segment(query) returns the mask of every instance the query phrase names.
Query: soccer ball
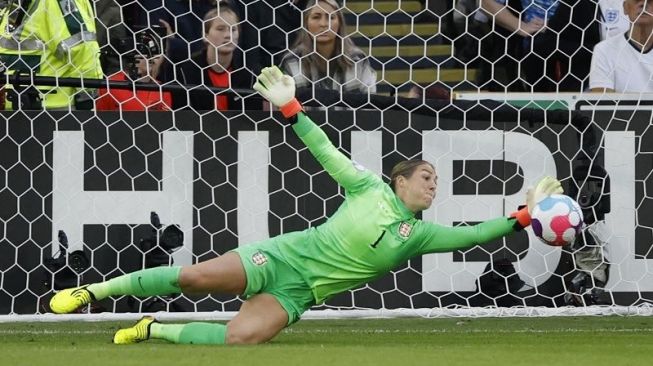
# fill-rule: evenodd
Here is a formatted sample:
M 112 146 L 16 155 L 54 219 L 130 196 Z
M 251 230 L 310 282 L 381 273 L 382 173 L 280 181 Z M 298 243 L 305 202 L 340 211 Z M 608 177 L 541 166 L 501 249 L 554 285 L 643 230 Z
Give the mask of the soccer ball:
M 574 200 L 568 196 L 559 194 L 553 194 L 538 202 L 532 211 L 531 218 L 531 225 L 535 235 L 545 243 L 552 246 L 563 246 L 573 243 L 575 238 L 581 231 L 583 227 L 583 215 L 579 204 Z

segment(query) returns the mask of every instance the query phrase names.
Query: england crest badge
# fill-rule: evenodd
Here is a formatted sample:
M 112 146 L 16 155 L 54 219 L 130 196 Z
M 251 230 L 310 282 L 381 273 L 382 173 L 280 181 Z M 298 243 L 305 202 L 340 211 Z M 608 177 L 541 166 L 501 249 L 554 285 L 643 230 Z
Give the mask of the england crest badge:
M 258 251 L 252 256 L 252 263 L 258 266 L 264 265 L 268 260 L 267 258 L 262 252 Z
M 612 8 L 610 8 L 605 11 L 605 16 L 604 16 L 606 24 L 614 24 L 618 21 L 619 17 L 619 10 Z
M 412 230 L 413 225 L 407 222 L 402 222 L 399 226 L 398 232 L 399 236 L 403 239 L 407 239 L 409 237 Z

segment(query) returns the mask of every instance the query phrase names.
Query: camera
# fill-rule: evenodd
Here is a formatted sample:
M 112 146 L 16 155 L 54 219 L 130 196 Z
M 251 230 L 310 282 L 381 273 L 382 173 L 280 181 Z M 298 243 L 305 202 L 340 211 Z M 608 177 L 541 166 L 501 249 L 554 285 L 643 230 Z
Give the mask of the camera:
M 44 284 L 47 288 L 53 287 L 55 291 L 78 286 L 78 279 L 82 272 L 89 268 L 90 262 L 85 253 L 81 250 L 68 252 L 68 238 L 64 231 L 60 230 L 58 233 L 59 253 L 57 257 L 52 257 L 44 259 L 44 265 L 48 270 L 45 275 Z
M 122 61 L 123 69 L 128 71 L 130 78 L 134 80 L 139 78 L 137 65 L 139 57 L 148 60 L 165 53 L 165 44 L 162 40 L 166 35 L 165 27 L 152 25 L 154 26 L 134 26 L 131 31 L 132 34 L 126 37 L 111 39 L 110 41 L 111 47 L 106 47 L 103 56 L 118 56 Z
M 172 265 L 173 261 L 170 255 L 183 246 L 184 234 L 177 225 L 169 225 L 164 228 L 157 213 L 152 211 L 150 214 L 150 222 L 153 229 L 150 237 L 139 239 L 139 246 L 144 255 L 146 269 L 147 268 Z
M 577 200 L 583 212 L 584 220 L 587 225 L 600 221 L 605 219 L 605 215 L 611 211 L 610 196 L 610 178 L 606 171 L 601 167 L 597 165 L 584 164 L 577 167 L 574 171 L 574 179 L 579 185 L 577 196 Z
M 563 297 L 566 305 L 573 306 L 608 305 L 612 303 L 609 293 L 606 293 L 605 289 L 606 282 L 598 280 L 591 272 L 579 270 L 567 285 L 568 291 Z

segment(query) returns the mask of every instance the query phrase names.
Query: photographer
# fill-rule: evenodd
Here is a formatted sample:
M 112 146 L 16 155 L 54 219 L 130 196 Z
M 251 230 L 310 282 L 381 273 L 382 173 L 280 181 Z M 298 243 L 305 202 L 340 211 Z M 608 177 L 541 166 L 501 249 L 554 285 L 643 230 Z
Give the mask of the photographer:
M 163 61 L 163 52 L 160 39 L 152 29 L 142 29 L 135 34 L 133 38 L 126 38 L 118 41 L 117 51 L 122 57 L 123 70 L 117 72 L 109 77 L 109 81 L 125 81 L 130 80 L 136 83 L 158 83 L 157 76 Z M 116 110 L 131 111 L 161 111 L 170 110 L 172 105 L 172 98 L 170 92 L 165 92 L 158 90 L 116 89 L 110 88 L 100 88 L 99 97 L 96 101 L 95 106 L 98 111 Z

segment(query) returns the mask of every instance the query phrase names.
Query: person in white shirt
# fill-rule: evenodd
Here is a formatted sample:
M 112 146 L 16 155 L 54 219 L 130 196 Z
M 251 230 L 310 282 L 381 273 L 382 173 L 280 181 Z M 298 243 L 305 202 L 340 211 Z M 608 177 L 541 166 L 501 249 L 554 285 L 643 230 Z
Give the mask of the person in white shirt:
M 645 0 L 625 0 L 623 4 L 624 13 L 629 17 L 631 24 L 630 30 L 622 35 L 609 38 L 597 44 L 594 49 L 590 73 L 590 88 L 592 92 L 653 92 L 653 49 L 653 3 Z

